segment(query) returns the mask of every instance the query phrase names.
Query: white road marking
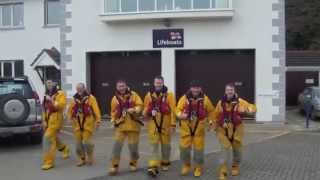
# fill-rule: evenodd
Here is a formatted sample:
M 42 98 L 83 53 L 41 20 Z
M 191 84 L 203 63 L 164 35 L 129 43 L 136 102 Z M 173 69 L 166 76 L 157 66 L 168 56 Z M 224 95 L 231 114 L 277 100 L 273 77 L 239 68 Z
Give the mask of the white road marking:
M 71 136 L 73 136 L 73 133 L 69 132 L 70 131 L 61 130 L 61 133 Z

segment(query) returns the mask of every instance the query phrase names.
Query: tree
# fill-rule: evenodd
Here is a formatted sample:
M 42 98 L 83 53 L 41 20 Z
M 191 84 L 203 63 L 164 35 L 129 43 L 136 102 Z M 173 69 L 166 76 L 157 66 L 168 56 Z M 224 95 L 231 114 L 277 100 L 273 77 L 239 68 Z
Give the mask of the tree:
M 320 50 L 320 0 L 286 0 L 286 12 L 287 44 L 287 49 L 292 50 Z

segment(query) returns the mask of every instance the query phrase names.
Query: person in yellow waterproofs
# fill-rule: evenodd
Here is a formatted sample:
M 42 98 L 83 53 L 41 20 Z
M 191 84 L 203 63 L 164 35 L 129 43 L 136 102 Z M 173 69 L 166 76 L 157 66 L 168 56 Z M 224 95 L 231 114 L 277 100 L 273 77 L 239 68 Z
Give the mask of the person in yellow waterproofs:
M 214 107 L 208 96 L 206 96 L 202 90 L 201 85 L 196 81 L 192 81 L 190 85 L 190 89 L 185 95 L 181 97 L 179 101 L 176 110 L 176 114 L 180 121 L 180 157 L 183 163 L 181 171 L 181 175 L 186 175 L 190 172 L 191 168 L 191 152 L 193 148 L 193 157 L 195 165 L 194 168 L 194 176 L 199 178 L 202 174 L 204 161 L 205 133 L 206 120 L 212 122 L 214 115 Z
M 145 97 L 144 102 L 144 109 L 143 114 L 145 119 L 148 123 L 148 134 L 149 140 L 152 150 L 152 156 L 149 161 L 148 170 L 148 174 L 154 177 L 159 173 L 159 167 L 161 166 L 163 171 L 168 171 L 170 163 L 171 143 L 171 134 L 175 132 L 176 125 L 175 106 L 176 106 L 174 94 L 168 91 L 167 87 L 164 84 L 164 79 L 161 75 L 154 78 L 154 85 L 149 91 Z M 160 154 L 159 149 L 162 149 Z
M 99 107 L 95 97 L 87 91 L 86 87 L 83 83 L 79 83 L 76 87 L 77 92 L 73 97 L 69 105 L 68 110 L 68 118 L 72 121 L 72 125 L 74 130 L 74 137 L 76 141 L 76 153 L 79 159 L 77 166 L 82 166 L 86 164 L 91 166 L 93 163 L 93 159 L 94 145 L 92 142 L 92 136 L 96 128 L 100 127 L 101 119 L 101 115 Z
M 228 170 L 227 163 L 230 158 L 231 150 L 233 153 L 233 160 L 231 172 L 231 176 L 238 176 L 240 173 L 240 165 L 242 154 L 241 150 L 243 141 L 244 130 L 244 126 L 242 122 L 242 115 L 246 113 L 255 113 L 256 109 L 255 105 L 251 104 L 244 100 L 239 97 L 236 92 L 234 84 L 230 83 L 225 86 L 225 94 L 223 97 L 218 103 L 214 111 L 215 115 L 215 119 L 212 125 L 216 132 L 217 137 L 221 145 L 222 151 L 222 155 L 219 161 L 219 180 L 226 180 L 228 176 Z
M 56 152 L 57 150 L 63 152 L 63 158 L 65 159 L 69 158 L 70 151 L 68 146 L 62 143 L 62 142 L 58 137 L 59 132 L 63 126 L 64 116 L 63 118 L 63 113 L 65 109 L 66 103 L 66 98 L 65 93 L 57 88 L 57 84 L 49 79 L 46 83 L 46 94 L 43 101 L 43 107 L 44 111 L 43 116 L 43 126 L 44 130 L 43 145 L 43 157 L 42 170 L 48 170 L 54 167 Z
M 116 84 L 116 92 L 114 96 L 111 101 L 111 121 L 115 127 L 114 142 L 112 153 L 111 162 L 111 166 L 109 170 L 109 175 L 117 175 L 118 171 L 122 147 L 125 139 L 128 138 L 128 146 L 130 154 L 130 161 L 129 163 L 130 171 L 137 171 L 137 164 L 139 157 L 139 152 L 138 147 L 139 143 L 140 127 L 143 124 L 139 119 L 143 109 L 143 103 L 141 99 L 137 93 L 129 89 L 125 80 L 118 80 Z

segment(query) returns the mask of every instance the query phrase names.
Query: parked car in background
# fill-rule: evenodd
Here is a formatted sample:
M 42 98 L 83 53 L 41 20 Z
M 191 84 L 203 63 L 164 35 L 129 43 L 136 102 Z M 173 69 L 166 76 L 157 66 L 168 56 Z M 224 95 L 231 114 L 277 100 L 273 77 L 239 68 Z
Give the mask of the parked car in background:
M 6 137 L 15 135 L 20 134 L 24 134 L 30 137 L 31 143 L 36 144 L 40 144 L 42 141 L 42 109 L 40 101 L 35 89 L 30 82 L 26 76 L 21 78 L 0 78 L 0 137 Z
M 320 87 L 318 87 L 312 86 L 314 87 L 309 87 L 305 88 L 303 92 L 299 94 L 298 98 L 299 108 L 301 112 L 308 112 L 308 110 L 310 111 L 311 119 L 315 120 L 316 119 L 319 117 L 320 117 Z

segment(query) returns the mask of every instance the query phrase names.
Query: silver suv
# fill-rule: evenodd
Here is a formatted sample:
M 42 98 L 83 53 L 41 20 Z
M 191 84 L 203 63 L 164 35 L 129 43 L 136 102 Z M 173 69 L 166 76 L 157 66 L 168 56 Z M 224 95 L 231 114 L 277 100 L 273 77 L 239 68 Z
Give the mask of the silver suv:
M 0 137 L 6 137 L 18 134 L 25 134 L 29 136 L 31 143 L 36 144 L 40 144 L 42 140 L 42 109 L 39 97 L 27 77 L 21 78 L 0 78 Z

